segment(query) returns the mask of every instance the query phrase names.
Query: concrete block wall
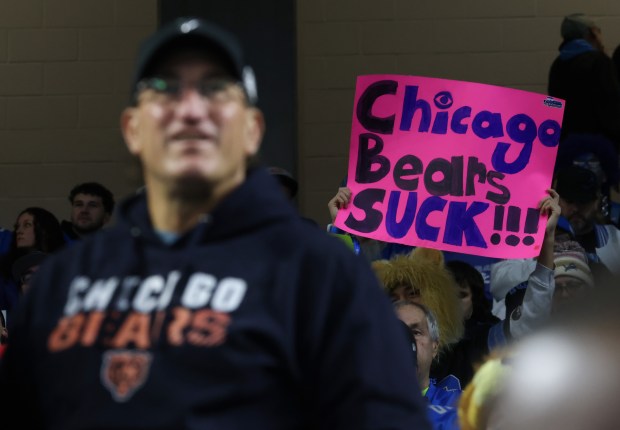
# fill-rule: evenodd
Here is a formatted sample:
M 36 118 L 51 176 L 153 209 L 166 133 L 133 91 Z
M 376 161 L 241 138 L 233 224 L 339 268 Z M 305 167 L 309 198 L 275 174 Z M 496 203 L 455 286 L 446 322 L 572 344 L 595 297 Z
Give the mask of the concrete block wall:
M 132 192 L 142 184 L 136 163 L 128 156 L 119 129 L 120 112 L 127 102 L 132 64 L 139 42 L 157 26 L 157 0 L 0 0 L 0 227 L 11 228 L 19 211 L 29 206 L 41 206 L 52 211 L 61 220 L 69 215 L 68 191 L 76 184 L 87 181 L 97 181 L 109 187 L 118 200 Z
M 349 142 L 356 75 L 364 74 L 389 73 L 427 76 L 486 83 L 542 93 L 546 92 L 548 70 L 560 44 L 560 25 L 563 15 L 581 11 L 595 18 L 602 30 L 609 55 L 620 42 L 620 0 L 468 0 L 297 0 L 298 48 L 298 178 L 300 182 L 299 206 L 303 214 L 324 225 L 329 221 L 327 202 L 337 191 L 338 185 L 347 173 Z

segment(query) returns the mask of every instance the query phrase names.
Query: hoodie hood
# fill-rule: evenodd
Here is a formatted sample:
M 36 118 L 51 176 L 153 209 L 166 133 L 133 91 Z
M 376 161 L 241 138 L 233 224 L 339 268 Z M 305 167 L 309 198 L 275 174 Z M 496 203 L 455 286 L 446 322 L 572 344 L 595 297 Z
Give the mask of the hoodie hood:
M 262 166 L 249 170 L 245 181 L 228 195 L 209 213 L 205 213 L 200 224 L 182 236 L 176 243 L 185 244 L 189 241 L 198 243 L 206 241 L 214 241 L 241 234 L 265 224 L 281 222 L 286 219 L 299 216 L 296 210 L 283 194 L 277 181 Z M 139 237 L 143 240 L 163 244 L 153 227 L 148 210 L 146 190 L 123 201 L 119 206 L 117 224 L 119 228 L 129 230 L 133 237 Z
M 576 39 L 563 43 L 560 47 L 560 59 L 564 60 L 568 60 L 573 58 L 583 53 L 594 51 L 595 49 L 591 44 L 584 39 Z

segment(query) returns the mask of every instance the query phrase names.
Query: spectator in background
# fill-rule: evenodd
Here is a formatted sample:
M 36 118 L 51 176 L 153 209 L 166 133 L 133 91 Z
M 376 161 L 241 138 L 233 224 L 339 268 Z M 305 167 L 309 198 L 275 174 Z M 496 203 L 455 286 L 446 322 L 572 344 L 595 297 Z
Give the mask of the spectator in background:
M 601 213 L 602 192 L 599 181 L 595 173 L 588 169 L 577 166 L 570 166 L 557 172 L 555 176 L 555 186 L 560 196 L 560 205 L 562 209 L 562 217 L 558 224 L 560 228 L 568 232 L 568 236 L 574 238 L 587 252 L 591 269 L 595 276 L 608 276 L 607 271 L 620 276 L 620 231 L 615 225 L 608 223 Z
M 548 95 L 566 100 L 560 146 L 565 137 L 573 133 L 588 133 L 604 136 L 612 141 L 617 153 L 620 141 L 620 85 L 615 67 L 611 59 L 605 52 L 600 27 L 589 17 L 580 13 L 565 16 L 561 25 L 561 33 L 563 40 L 559 48 L 560 53 L 550 67 L 548 83 Z
M 95 182 L 87 182 L 75 186 L 70 192 L 68 199 L 71 205 L 70 221 L 63 220 L 61 224 L 66 240 L 70 242 L 81 239 L 86 235 L 96 231 L 104 227 L 110 220 L 112 216 L 115 204 L 113 194 L 105 187 L 99 183 Z
M 461 391 L 460 383 L 456 377 L 451 376 L 438 381 L 430 377 L 430 371 L 432 363 L 439 353 L 440 339 L 439 335 L 440 331 L 435 317 L 430 309 L 420 303 L 404 300 L 400 300 L 394 303 L 394 308 L 399 319 L 408 327 L 413 338 L 413 342 L 416 352 L 417 377 L 420 391 L 429 404 L 429 417 L 435 430 L 455 428 L 456 420 L 456 409 Z
M 295 200 L 297 195 L 298 189 L 298 183 L 291 173 L 285 169 L 280 167 L 273 166 L 268 168 L 269 173 L 278 180 L 279 183 L 284 194 L 291 203 L 296 207 Z M 302 219 L 308 222 L 313 225 L 318 227 L 318 224 L 313 220 L 309 218 L 302 216 Z
M 46 209 L 38 207 L 30 207 L 25 209 L 18 215 L 13 232 L 13 239 L 9 252 L 0 259 L 0 310 L 7 312 L 7 321 L 10 321 L 9 315 L 16 305 L 20 295 L 19 286 L 13 276 L 13 264 L 22 256 L 34 250 L 46 253 L 53 253 L 63 247 L 65 243 L 58 219 Z
M 559 196 L 554 190 L 550 189 L 547 196 L 538 203 L 541 214 L 548 215 L 543 242 L 539 255 L 525 278 L 519 285 L 521 294 L 507 301 L 512 305 L 506 318 L 501 322 L 488 315 L 488 311 L 479 308 L 474 321 L 468 314 L 474 315 L 474 308 L 468 306 L 460 307 L 458 296 L 451 293 L 463 292 L 463 280 L 470 279 L 475 289 L 480 290 L 482 281 L 472 275 L 472 268 L 466 266 L 468 270 L 453 264 L 457 279 L 461 280 L 460 291 L 455 288 L 456 281 L 449 271 L 447 275 L 451 282 L 438 283 L 430 275 L 437 270 L 430 265 L 422 266 L 414 251 L 413 260 L 408 266 L 401 263 L 403 257 L 395 257 L 386 263 L 377 262 L 372 264 L 389 295 L 401 299 L 418 300 L 430 308 L 438 317 L 440 329 L 443 321 L 447 321 L 447 328 L 454 327 L 455 322 L 465 327 L 464 334 L 455 339 L 446 338 L 454 344 L 438 357 L 431 370 L 431 376 L 439 380 L 451 375 L 456 376 L 463 384 L 467 384 L 473 376 L 475 369 L 489 352 L 529 333 L 544 324 L 550 315 L 553 296 L 553 268 L 555 232 L 560 213 Z M 521 260 L 506 260 L 496 264 L 512 272 L 512 265 L 521 266 Z M 457 300 L 457 309 L 453 311 L 452 296 Z M 419 253 L 422 248 L 416 248 Z
M 37 271 L 39 266 L 48 254 L 34 249 L 16 259 L 12 266 L 12 279 L 17 286 L 17 294 L 20 296 L 24 294 L 29 288 L 31 279 Z M 6 324 L 5 314 L 13 313 L 10 308 L 9 309 L 0 311 L 0 314 L 3 319 L 3 324 L 0 330 L 0 345 L 7 343 L 9 333 Z
M 439 331 L 439 351 L 448 351 L 449 346 L 459 341 L 463 334 L 463 317 L 457 287 L 451 274 L 445 266 L 442 252 L 437 250 L 419 247 L 414 249 L 410 254 L 399 254 L 388 260 L 377 260 L 372 263 L 372 268 L 381 282 L 385 292 L 392 301 L 404 300 L 422 304 L 429 308 L 438 321 Z
M 612 200 L 612 191 L 618 191 L 618 185 L 620 181 L 620 171 L 618 159 L 613 142 L 603 136 L 585 133 L 572 133 L 565 138 L 559 147 L 554 170 L 556 173 L 571 166 L 578 166 L 594 171 L 600 185 L 600 215 L 605 222 L 620 225 L 620 203 Z
M 586 296 L 590 289 L 594 287 L 594 278 L 589 266 L 586 253 L 579 243 L 572 241 L 563 241 L 565 242 L 556 243 L 554 255 L 554 263 L 555 267 L 554 272 L 555 288 L 553 298 L 552 310 L 555 314 L 568 303 L 569 304 L 576 300 L 580 300 Z
M 437 361 L 434 367 L 434 373 L 439 379 L 452 373 L 459 378 L 463 384 L 467 384 L 473 375 L 475 366 L 480 363 L 497 342 L 496 337 L 503 338 L 505 329 L 509 331 L 509 327 L 505 327 L 501 320 L 494 316 L 491 312 L 491 303 L 484 294 L 484 281 L 480 272 L 471 265 L 462 261 L 454 260 L 446 263 L 447 268 L 454 276 L 458 289 L 463 312 L 465 330 L 462 339 Z M 491 335 L 494 329 L 502 334 Z
M 281 186 L 284 193 L 289 200 L 293 201 L 297 195 L 298 189 L 298 183 L 296 179 L 292 175 L 292 174 L 285 169 L 277 166 L 273 166 L 268 169 L 271 174 L 277 179 Z

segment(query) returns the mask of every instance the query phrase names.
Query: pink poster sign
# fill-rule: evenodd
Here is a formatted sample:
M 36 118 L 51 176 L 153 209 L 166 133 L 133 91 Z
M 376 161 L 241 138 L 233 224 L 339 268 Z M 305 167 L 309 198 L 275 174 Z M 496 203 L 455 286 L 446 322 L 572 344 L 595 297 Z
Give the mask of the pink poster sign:
M 540 215 L 537 206 L 551 184 L 565 101 L 535 93 L 482 84 L 424 77 L 393 75 L 367 75 L 358 77 L 354 103 L 347 185 L 352 191 L 351 203 L 338 214 L 334 225 L 350 233 L 378 240 L 496 258 L 525 258 L 538 256 L 543 238 L 546 218 Z

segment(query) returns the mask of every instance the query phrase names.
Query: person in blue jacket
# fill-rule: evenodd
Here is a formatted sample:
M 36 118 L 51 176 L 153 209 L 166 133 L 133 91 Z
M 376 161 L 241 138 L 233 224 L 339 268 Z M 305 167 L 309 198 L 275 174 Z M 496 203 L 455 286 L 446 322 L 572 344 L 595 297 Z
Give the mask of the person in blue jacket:
M 421 392 L 428 404 L 427 414 L 432 423 L 435 430 L 458 429 L 458 422 L 457 409 L 462 390 L 459 380 L 453 375 L 449 375 L 439 381 L 430 377 L 431 365 L 438 355 L 440 344 L 440 333 L 437 321 L 432 311 L 424 305 L 409 300 L 398 300 L 393 305 L 398 317 L 409 329 L 412 336 L 416 352 L 416 361 L 417 379 Z
M 181 18 L 162 27 L 141 45 L 133 78 L 131 105 L 122 112 L 121 127 L 128 149 L 142 164 L 145 188 L 119 205 L 116 224 L 45 259 L 20 305 L 0 368 L 0 402 L 7 428 L 107 429 L 430 429 L 422 397 L 408 383 L 416 378 L 404 332 L 368 263 L 351 252 L 344 243 L 304 221 L 281 191 L 278 182 L 256 160 L 264 130 L 263 116 L 256 106 L 256 83 L 235 38 L 220 27 L 197 18 Z

